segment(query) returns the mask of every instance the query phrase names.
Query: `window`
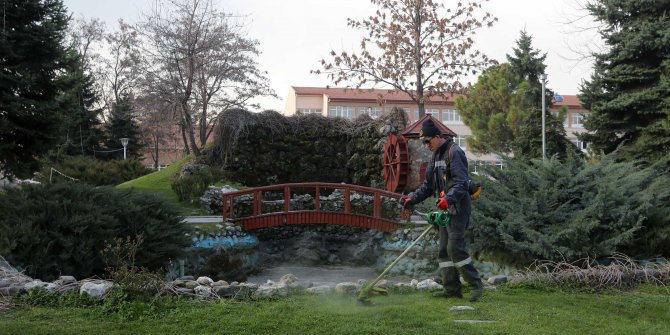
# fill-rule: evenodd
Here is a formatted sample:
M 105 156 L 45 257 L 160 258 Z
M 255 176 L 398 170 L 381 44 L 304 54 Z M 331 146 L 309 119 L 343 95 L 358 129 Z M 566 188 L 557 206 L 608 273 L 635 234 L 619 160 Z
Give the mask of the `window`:
M 580 150 L 585 152 L 586 151 L 588 147 L 588 143 L 583 141 L 581 141 L 576 138 L 570 138 L 569 140 L 579 148 Z
M 329 112 L 329 117 L 339 117 L 343 118 L 352 119 L 355 117 L 355 111 L 354 107 L 342 106 L 331 106 Z
M 571 123 L 573 128 L 583 128 L 584 115 L 580 113 L 571 113 Z
M 312 114 L 321 115 L 321 109 L 300 108 L 299 108 L 298 108 L 296 112 L 296 114 L 301 115 L 305 115 Z
M 466 142 L 467 137 L 465 136 L 456 135 L 458 136 L 454 137 L 454 142 L 460 146 L 463 150 L 466 150 L 467 148 L 467 140 Z
M 445 109 L 447 110 L 442 110 L 442 122 L 445 124 L 463 124 L 461 117 L 457 110 L 453 109 Z
M 382 110 L 384 110 L 380 107 L 359 107 L 359 115 L 368 114 L 372 119 L 376 119 L 380 116 L 382 115 Z
M 495 161 L 495 166 L 502 170 L 503 168 L 503 162 L 501 161 Z
M 440 111 L 437 109 L 425 109 L 426 115 L 430 115 L 437 120 L 440 120 L 440 115 L 439 117 Z

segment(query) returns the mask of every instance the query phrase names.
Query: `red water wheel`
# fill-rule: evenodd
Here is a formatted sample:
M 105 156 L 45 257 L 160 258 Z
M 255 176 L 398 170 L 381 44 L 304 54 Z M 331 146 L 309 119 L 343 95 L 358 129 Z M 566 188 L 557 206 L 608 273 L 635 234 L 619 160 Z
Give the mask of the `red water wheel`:
M 406 185 L 409 171 L 409 158 L 407 142 L 403 136 L 396 136 L 391 133 L 384 147 L 384 155 L 383 159 L 384 169 L 384 174 L 386 189 L 391 192 L 395 192 Z

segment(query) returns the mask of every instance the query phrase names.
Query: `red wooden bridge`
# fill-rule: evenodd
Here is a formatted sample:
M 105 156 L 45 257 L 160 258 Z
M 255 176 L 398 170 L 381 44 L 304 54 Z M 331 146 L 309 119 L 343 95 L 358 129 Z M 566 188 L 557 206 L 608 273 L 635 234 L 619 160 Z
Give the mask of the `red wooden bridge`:
M 382 216 L 383 202 L 392 201 L 394 206 L 403 195 L 378 189 L 354 185 L 330 183 L 295 183 L 291 184 L 281 184 L 247 189 L 223 194 L 223 219 L 231 221 L 248 230 L 286 225 L 303 224 L 339 224 L 372 229 L 388 232 L 395 230 L 398 225 L 412 213 L 408 211 L 401 211 L 396 207 L 395 212 L 400 214 L 400 218 L 386 218 Z M 330 194 L 335 190 L 341 190 L 343 194 L 343 209 L 335 210 L 325 210 L 320 196 L 325 193 Z M 263 196 L 268 193 L 283 194 L 283 209 L 267 212 L 263 212 L 264 202 Z M 308 209 L 292 210 L 291 205 L 292 195 L 308 194 L 313 195 L 314 203 L 314 209 Z M 359 209 L 352 211 L 352 204 L 351 199 L 353 194 L 367 195 L 373 198 L 372 210 L 367 212 Z M 252 208 L 246 210 L 246 216 L 240 214 L 245 210 L 234 206 L 241 207 L 244 201 L 249 202 L 249 197 L 251 197 Z M 240 196 L 245 198 L 236 201 Z

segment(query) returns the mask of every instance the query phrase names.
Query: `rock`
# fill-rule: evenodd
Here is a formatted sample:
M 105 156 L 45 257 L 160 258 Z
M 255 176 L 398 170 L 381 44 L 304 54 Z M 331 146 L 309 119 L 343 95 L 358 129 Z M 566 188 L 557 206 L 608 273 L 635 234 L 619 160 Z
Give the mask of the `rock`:
M 442 285 L 441 285 L 437 283 L 431 279 L 427 279 L 420 282 L 416 286 L 418 290 L 438 290 L 443 289 Z
M 212 286 L 210 285 L 214 282 L 213 281 L 211 278 L 204 276 L 200 277 L 195 281 L 200 285 L 207 286 Z
M 179 278 L 176 279 L 180 280 L 189 281 L 194 281 L 195 279 L 195 277 L 193 276 L 183 276 Z
M 287 285 L 283 284 L 282 285 L 262 284 L 258 288 L 252 295 L 253 298 L 258 300 L 263 299 L 267 299 L 279 297 L 284 297 L 288 296 L 289 290 Z
M 184 287 L 190 289 L 194 289 L 201 284 L 197 283 L 199 282 L 193 281 L 187 281 L 184 285 Z
M 204 285 L 200 285 L 194 288 L 194 290 L 195 294 L 199 296 L 204 298 L 208 298 L 211 297 L 213 292 L 211 287 L 209 286 Z
M 342 294 L 348 294 L 352 295 L 356 293 L 356 291 L 360 288 L 358 284 L 351 282 L 341 282 L 343 283 L 338 283 L 335 287 L 335 292 Z
M 287 274 L 283 276 L 282 276 L 279 282 L 279 285 L 283 285 L 288 287 L 290 289 L 294 289 L 303 288 L 303 286 L 295 275 L 291 274 Z
M 100 299 L 104 297 L 109 291 L 113 287 L 113 283 L 108 281 L 87 281 L 81 285 L 80 289 L 79 291 L 81 295 L 85 293 L 94 298 Z
M 16 296 L 17 295 L 23 290 L 24 290 L 23 286 L 15 285 L 11 285 L 9 286 L 0 288 L 0 297 Z
M 9 280 L 7 279 L 2 278 L 4 279 L 0 279 L 0 288 L 3 288 L 8 287 L 13 283 Z
M 498 285 L 504 283 L 506 283 L 508 280 L 507 276 L 503 275 L 497 275 L 495 276 L 489 277 L 487 281 L 490 284 L 494 285 Z
M 387 289 L 390 287 L 390 282 L 389 284 L 388 280 L 382 279 L 374 286 L 382 288 Z
M 78 282 L 74 276 L 60 276 L 56 281 L 57 283 L 61 285 L 65 285 Z
M 29 291 L 36 288 L 42 288 L 46 289 L 47 283 L 40 280 L 34 280 L 30 282 L 24 284 L 24 289 L 28 291 Z
M 318 285 L 320 286 L 311 287 L 306 290 L 307 293 L 320 295 L 323 294 L 329 294 L 333 292 L 333 287 L 328 285 Z
M 216 293 L 219 297 L 224 298 L 233 298 L 238 300 L 242 300 L 248 298 L 257 288 L 257 286 L 244 284 L 242 285 L 236 284 L 232 284 L 227 286 L 217 286 L 213 288 L 214 293 Z
M 227 281 L 223 280 L 219 280 L 211 284 L 212 287 L 217 286 L 227 286 L 230 284 Z
M 194 289 L 190 289 L 183 287 L 176 287 L 175 290 L 176 294 L 179 295 L 185 295 L 189 296 L 195 294 L 195 293 Z
M 317 263 L 320 261 L 320 257 L 318 253 L 313 249 L 307 248 L 299 248 L 296 252 L 296 258 L 302 261 L 305 261 L 313 263 Z
M 475 310 L 475 308 L 470 306 L 453 306 L 448 309 L 451 311 L 471 311 Z
M 182 287 L 182 288 L 186 286 L 187 281 L 178 279 L 172 282 L 173 285 L 177 287 Z

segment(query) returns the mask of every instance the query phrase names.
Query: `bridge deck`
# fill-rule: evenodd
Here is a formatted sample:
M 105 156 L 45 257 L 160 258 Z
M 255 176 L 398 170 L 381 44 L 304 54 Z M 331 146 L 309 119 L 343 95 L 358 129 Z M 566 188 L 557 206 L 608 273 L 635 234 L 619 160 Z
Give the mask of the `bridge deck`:
M 402 219 L 408 219 L 410 212 L 401 210 L 401 220 L 382 217 L 382 197 L 396 201 L 404 195 L 377 189 L 355 185 L 328 183 L 294 183 L 292 184 L 282 184 L 248 189 L 223 194 L 223 219 L 233 221 L 248 230 L 269 227 L 296 224 L 341 224 L 364 228 L 375 229 L 387 232 L 395 230 Z M 342 190 L 344 195 L 344 207 L 342 211 L 326 211 L 321 208 L 321 195 L 324 190 Z M 291 196 L 297 190 L 304 192 L 309 189 L 314 196 L 315 210 L 291 210 L 290 205 Z M 373 199 L 373 209 L 371 214 L 352 213 L 351 196 L 353 192 L 371 195 Z M 262 213 L 263 192 L 283 192 L 283 199 L 284 207 L 282 211 Z M 252 196 L 252 212 L 250 216 L 242 217 L 235 217 L 235 199 L 244 196 Z

